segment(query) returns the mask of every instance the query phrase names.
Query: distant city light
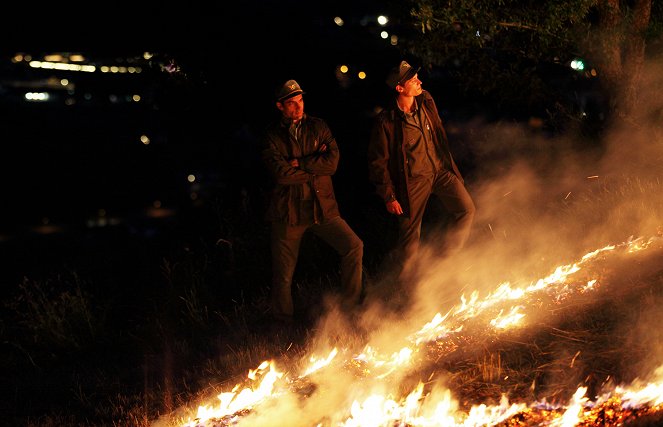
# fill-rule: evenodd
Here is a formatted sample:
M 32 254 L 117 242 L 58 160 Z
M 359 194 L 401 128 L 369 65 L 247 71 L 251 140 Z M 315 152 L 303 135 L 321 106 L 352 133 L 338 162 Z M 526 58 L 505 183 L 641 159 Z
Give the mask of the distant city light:
M 334 17 L 334 23 L 338 26 L 343 26 L 344 24 L 344 22 L 342 18 L 337 16 L 338 17 Z
M 398 37 L 396 35 L 392 35 L 390 38 L 390 44 L 394 46 L 398 44 Z
M 387 31 L 382 31 L 380 34 L 380 35 L 382 39 L 386 39 L 390 36 L 389 35 Z
M 145 145 L 149 145 L 151 141 L 149 137 L 146 135 L 141 135 L 140 137 L 140 141 Z
M 346 65 L 341 65 L 339 68 L 340 72 L 345 74 L 346 73 L 349 71 L 349 67 Z
M 136 94 L 132 95 L 132 100 L 135 102 L 139 102 L 141 100 L 141 96 L 139 94 Z
M 141 73 L 143 68 L 136 66 L 126 66 L 102 65 L 98 67 L 94 65 L 73 64 L 69 62 L 83 62 L 87 59 L 82 55 L 76 54 L 65 57 L 60 54 L 54 54 L 46 55 L 43 61 L 32 60 L 30 55 L 15 54 L 12 60 L 15 64 L 22 61 L 28 62 L 30 67 L 36 68 L 62 70 L 67 71 L 94 72 L 98 69 L 104 73 L 110 72 L 115 73 Z M 152 54 L 144 53 L 145 60 L 151 58 Z
M 50 54 L 52 55 L 47 55 L 44 57 L 45 61 L 50 62 L 60 62 L 64 61 L 64 59 L 62 55 L 58 54 Z
M 24 96 L 27 101 L 41 102 L 48 101 L 50 97 L 48 93 L 46 92 L 29 92 L 24 95 Z
M 358 78 L 362 80 L 366 78 L 367 76 L 365 72 L 361 71 L 358 74 Z
M 196 180 L 196 178 L 194 174 L 189 174 L 187 177 L 187 181 L 191 183 L 195 182 Z
M 97 69 L 94 65 L 84 65 L 64 63 L 57 62 L 41 61 L 30 61 L 29 63 L 30 67 L 36 68 L 49 69 L 63 70 L 70 71 L 93 72 Z
M 388 22 L 388 18 L 383 15 L 379 15 L 381 16 L 378 16 L 377 21 L 379 24 L 383 26 L 387 24 Z
M 103 73 L 141 73 L 142 71 L 141 67 L 129 67 L 109 66 L 104 65 L 99 67 L 99 70 Z

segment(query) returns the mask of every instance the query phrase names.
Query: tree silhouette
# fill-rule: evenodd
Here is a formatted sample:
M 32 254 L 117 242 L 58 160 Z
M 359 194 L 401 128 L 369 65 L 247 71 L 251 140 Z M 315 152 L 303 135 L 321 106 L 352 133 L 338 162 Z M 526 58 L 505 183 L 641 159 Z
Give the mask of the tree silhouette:
M 568 0 L 551 2 L 490 0 L 479 2 L 468 0 L 447 1 L 431 0 L 412 0 L 404 2 L 392 2 L 390 6 L 398 29 L 405 35 L 400 46 L 404 51 L 422 59 L 423 65 L 444 67 L 467 94 L 477 93 L 487 97 L 499 106 L 530 109 L 557 103 L 569 111 L 567 103 L 559 89 L 559 76 L 573 72 L 569 66 L 573 60 L 582 59 L 586 66 L 569 75 L 572 80 L 593 79 L 606 102 L 605 106 L 612 115 L 623 120 L 631 120 L 631 111 L 637 102 L 641 74 L 647 53 L 647 45 L 661 35 L 663 26 L 663 6 L 650 0 Z

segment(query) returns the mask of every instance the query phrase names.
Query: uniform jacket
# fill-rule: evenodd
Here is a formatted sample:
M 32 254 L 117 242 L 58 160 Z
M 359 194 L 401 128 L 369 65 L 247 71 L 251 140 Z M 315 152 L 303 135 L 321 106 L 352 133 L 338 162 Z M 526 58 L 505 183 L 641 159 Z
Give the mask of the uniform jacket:
M 368 148 L 369 178 L 374 187 L 377 194 L 386 203 L 394 197 L 398 200 L 406 216 L 410 216 L 410 199 L 408 189 L 408 167 L 406 153 L 406 149 L 403 145 L 403 125 L 405 121 L 404 113 L 398 108 L 395 97 L 392 104 L 389 108 L 381 110 L 376 117 L 372 130 Z M 462 181 L 464 181 L 451 154 L 446 133 L 435 103 L 430 93 L 425 90 L 415 98 L 419 107 L 427 117 L 433 128 L 433 142 L 441 159 L 448 161 L 451 166 L 451 170 Z
M 266 214 L 266 220 L 295 225 L 300 224 L 300 200 L 302 196 L 302 186 L 309 184 L 314 201 L 314 223 L 318 223 L 340 215 L 333 187 L 332 176 L 336 171 L 339 159 L 339 152 L 337 144 L 326 122 L 322 119 L 305 115 L 302 119 L 298 140 L 290 135 L 287 123 L 280 119 L 267 127 L 261 157 L 268 171 L 275 181 Z M 299 168 L 290 167 L 289 160 L 299 158 Z

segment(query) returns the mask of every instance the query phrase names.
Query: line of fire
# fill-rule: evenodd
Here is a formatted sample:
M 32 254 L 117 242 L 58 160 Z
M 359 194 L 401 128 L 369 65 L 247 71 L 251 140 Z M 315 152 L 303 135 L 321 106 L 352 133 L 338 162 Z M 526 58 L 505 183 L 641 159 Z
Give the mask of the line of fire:
M 539 385 L 536 379 L 521 377 L 515 370 L 499 369 L 500 361 L 485 364 L 476 375 L 491 380 L 479 381 L 475 378 L 452 378 L 452 365 L 461 363 L 469 354 L 489 348 L 497 342 L 513 342 L 512 353 L 541 327 L 551 328 L 553 334 L 563 335 L 564 331 L 554 326 L 556 313 L 569 306 L 582 311 L 586 301 L 611 286 L 610 272 L 624 265 L 659 265 L 663 251 L 663 237 L 658 236 L 631 238 L 622 243 L 609 245 L 588 253 L 575 262 L 556 267 L 550 275 L 523 285 L 509 282 L 500 283 L 493 292 L 483 296 L 473 292 L 443 314 L 439 312 L 424 325 L 409 324 L 398 331 L 390 327 L 374 334 L 368 342 L 332 346 L 330 339 L 294 366 L 280 366 L 279 360 L 267 360 L 249 372 L 246 379 L 195 408 L 181 408 L 167 419 L 177 418 L 179 427 L 257 426 L 280 425 L 364 427 L 393 426 L 411 427 L 440 426 L 620 426 L 640 420 L 663 420 L 663 367 L 655 369 L 648 378 L 636 378 L 628 384 L 617 383 L 611 375 L 580 384 L 574 389 Z M 569 355 L 560 369 L 573 370 L 585 356 L 580 351 Z M 463 390 L 462 383 L 472 384 L 472 390 Z M 539 320 L 544 312 L 549 319 L 544 323 Z M 492 366 L 493 372 L 485 372 L 487 366 Z

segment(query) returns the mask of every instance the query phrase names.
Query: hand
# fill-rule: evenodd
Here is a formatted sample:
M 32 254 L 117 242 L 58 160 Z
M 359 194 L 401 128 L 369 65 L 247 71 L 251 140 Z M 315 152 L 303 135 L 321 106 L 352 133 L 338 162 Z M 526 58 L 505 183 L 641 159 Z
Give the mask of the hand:
M 299 168 L 299 162 L 297 158 L 296 158 L 289 160 L 289 163 L 291 167 L 295 168 Z
M 388 212 L 392 214 L 398 215 L 402 215 L 403 214 L 403 210 L 400 204 L 397 200 L 393 200 L 393 201 L 386 202 L 386 207 Z

